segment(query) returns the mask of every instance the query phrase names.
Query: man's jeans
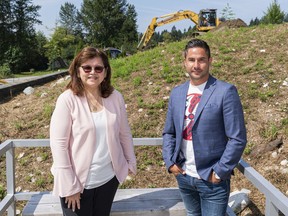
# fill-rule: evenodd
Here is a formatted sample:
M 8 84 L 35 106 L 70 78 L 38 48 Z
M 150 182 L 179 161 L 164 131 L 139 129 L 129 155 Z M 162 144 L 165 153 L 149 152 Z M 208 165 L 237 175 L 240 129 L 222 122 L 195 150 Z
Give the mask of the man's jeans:
M 176 178 L 178 182 L 180 193 L 185 206 L 187 212 L 187 216 L 225 216 L 229 198 L 230 190 L 230 180 L 222 181 L 216 184 L 199 179 L 186 175 L 178 174 Z

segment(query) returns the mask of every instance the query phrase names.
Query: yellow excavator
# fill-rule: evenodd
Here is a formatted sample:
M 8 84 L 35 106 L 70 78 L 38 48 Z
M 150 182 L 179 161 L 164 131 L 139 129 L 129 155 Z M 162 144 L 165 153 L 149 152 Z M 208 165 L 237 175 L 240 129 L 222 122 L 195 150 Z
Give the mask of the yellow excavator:
M 202 9 L 198 14 L 192 11 L 188 10 L 182 10 L 174 13 L 168 14 L 158 17 L 154 17 L 151 22 L 147 29 L 143 35 L 137 47 L 138 49 L 142 49 L 145 48 L 152 37 L 157 27 L 170 23 L 178 21 L 185 19 L 189 19 L 193 22 L 194 22 L 196 26 L 196 30 L 195 35 L 200 34 L 204 32 L 206 32 L 218 26 L 220 23 L 219 19 L 217 17 L 216 9 Z

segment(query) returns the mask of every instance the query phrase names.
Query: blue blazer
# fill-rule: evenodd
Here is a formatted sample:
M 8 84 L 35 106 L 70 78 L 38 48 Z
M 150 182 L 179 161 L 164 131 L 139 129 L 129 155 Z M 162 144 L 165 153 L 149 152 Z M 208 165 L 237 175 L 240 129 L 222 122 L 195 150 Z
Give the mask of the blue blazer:
M 201 178 L 208 181 L 210 175 L 213 170 L 219 175 L 222 180 L 229 179 L 235 167 L 239 161 L 246 145 L 247 139 L 242 107 L 236 87 L 230 84 L 216 79 L 210 75 L 200 100 L 195 116 L 192 131 L 193 146 L 197 171 Z M 184 155 L 181 151 L 182 135 L 186 102 L 186 98 L 190 80 L 183 84 L 174 88 L 171 92 L 163 135 L 163 156 L 167 169 L 174 164 L 182 166 L 185 161 Z

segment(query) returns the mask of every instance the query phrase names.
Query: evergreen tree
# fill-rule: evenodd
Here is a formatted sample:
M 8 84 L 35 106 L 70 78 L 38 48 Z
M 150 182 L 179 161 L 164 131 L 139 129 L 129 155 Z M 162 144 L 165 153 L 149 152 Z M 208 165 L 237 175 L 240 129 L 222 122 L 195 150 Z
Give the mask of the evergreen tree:
M 17 73 L 22 71 L 26 71 L 32 68 L 37 66 L 37 62 L 35 60 L 38 54 L 37 49 L 37 45 L 36 34 L 34 26 L 36 24 L 41 24 L 41 21 L 37 19 L 38 15 L 39 17 L 38 10 L 42 7 L 33 5 L 31 0 L 16 0 L 12 6 L 12 12 L 14 16 L 12 23 L 12 30 L 14 35 L 13 40 L 14 38 L 13 44 L 10 45 L 9 49 L 6 53 L 6 59 L 8 59 L 8 63 L 10 68 L 13 73 Z
M 254 25 L 259 25 L 260 23 L 260 21 L 257 16 L 254 21 Z
M 288 14 L 287 12 L 284 18 L 284 22 L 288 22 Z
M 229 4 L 228 2 L 226 6 L 226 7 L 222 9 L 221 13 L 221 17 L 220 19 L 224 21 L 226 20 L 230 20 L 235 18 L 235 14 Z
M 188 38 L 191 37 L 195 29 L 195 25 L 193 29 L 190 25 L 187 31 L 187 32 L 182 36 L 187 38 L 188 36 Z
M 0 35 L 1 33 L 0 42 L 0 65 L 7 65 L 12 73 L 16 73 L 32 69 L 40 69 L 47 68 L 47 60 L 44 55 L 44 52 L 41 53 L 38 42 L 37 36 L 34 27 L 35 24 L 41 24 L 37 17 L 39 16 L 38 11 L 41 7 L 33 5 L 31 0 L 0 0 Z
M 163 38 L 163 32 L 159 33 L 161 32 L 156 32 L 155 34 L 155 38 L 158 44 L 159 43 L 160 43 L 164 41 Z M 166 29 L 165 31 L 167 31 Z
M 46 50 L 45 46 L 48 42 L 47 38 L 45 37 L 44 33 L 40 32 L 37 32 L 36 35 L 36 41 L 35 41 L 37 46 L 34 51 L 36 55 L 35 56 L 34 62 L 31 63 L 31 67 L 29 68 L 33 68 L 36 70 L 46 70 L 48 67 L 48 62 L 49 62 L 47 57 L 46 56 Z
M 126 3 L 126 0 L 84 0 L 81 9 L 81 15 L 82 21 L 86 31 L 86 37 L 89 44 L 96 46 L 103 47 L 107 47 L 112 46 L 117 48 L 122 46 L 125 40 L 126 34 L 136 31 L 136 22 L 135 18 L 136 14 L 135 9 L 132 7 L 128 8 L 129 4 Z M 134 40 L 137 41 L 137 34 L 132 33 L 132 37 L 135 37 Z M 132 14 L 133 17 L 128 17 Z M 129 32 L 126 30 L 129 29 Z M 133 38 L 130 38 L 131 41 Z
M 167 31 L 163 31 L 162 34 L 163 40 L 165 43 L 169 43 L 173 41 L 173 40 L 171 35 L 172 34 Z
M 260 20 L 256 17 L 253 21 L 253 19 L 251 19 L 249 26 L 253 26 L 258 25 L 260 24 Z
M 171 30 L 171 34 L 170 32 L 172 39 L 172 41 L 177 41 L 181 40 L 182 36 L 182 33 L 179 29 L 178 31 L 174 25 Z
M 84 40 L 84 36 L 80 13 L 79 12 L 74 4 L 65 2 L 65 4 L 61 6 L 59 14 L 60 20 L 60 27 L 56 28 L 52 38 L 54 40 L 62 40 L 57 36 L 61 35 L 65 38 L 66 42 L 64 43 L 57 43 L 55 47 L 51 46 L 53 43 L 47 45 L 48 49 L 47 53 L 55 53 L 51 50 L 57 49 L 61 50 L 61 56 L 66 62 L 70 62 L 78 51 L 83 48 L 83 44 L 85 44 Z M 51 64 L 55 59 L 53 58 L 57 58 L 61 57 L 57 55 L 55 56 L 49 54 L 49 59 Z
M 255 20 L 251 19 L 249 25 L 250 26 L 254 26 L 254 21 Z
M 0 65 L 4 64 L 5 60 L 5 53 L 9 48 L 10 44 L 13 44 L 13 37 L 12 20 L 13 22 L 11 3 L 13 3 L 9 0 L 1 0 L 0 3 L 0 36 L 1 34 L 0 41 Z
M 137 15 L 134 5 L 128 5 L 127 10 L 127 11 L 125 14 L 125 19 L 121 29 L 121 36 L 119 41 L 117 41 L 118 44 L 122 44 L 122 48 L 126 51 L 127 51 L 131 53 L 136 52 L 137 40 L 138 34 L 136 29 Z M 134 44 L 134 46 L 132 46 L 130 45 Z
M 38 10 L 42 7 L 33 5 L 31 0 L 16 0 L 14 5 L 13 6 L 13 10 L 14 18 L 13 27 L 16 33 L 16 37 L 17 41 L 21 41 L 23 35 L 24 36 L 35 36 L 35 30 L 34 25 L 37 24 L 41 24 L 42 22 L 38 19 L 39 15 Z
M 161 32 L 155 32 L 152 37 L 149 43 L 151 46 L 153 43 L 153 46 L 157 46 L 159 43 L 163 42 L 163 38 L 162 36 L 163 32 L 159 33 Z M 166 29 L 165 31 L 167 31 Z
M 267 24 L 279 24 L 283 23 L 285 15 L 284 11 L 281 11 L 280 5 L 278 4 L 277 0 L 274 0 L 270 5 L 267 10 L 267 11 L 262 19 L 262 23 Z
M 82 36 L 81 33 L 82 33 L 82 29 L 79 12 L 74 4 L 66 2 L 64 5 L 61 5 L 59 14 L 61 27 L 62 27 L 66 28 L 69 34 L 73 34 L 75 36 Z

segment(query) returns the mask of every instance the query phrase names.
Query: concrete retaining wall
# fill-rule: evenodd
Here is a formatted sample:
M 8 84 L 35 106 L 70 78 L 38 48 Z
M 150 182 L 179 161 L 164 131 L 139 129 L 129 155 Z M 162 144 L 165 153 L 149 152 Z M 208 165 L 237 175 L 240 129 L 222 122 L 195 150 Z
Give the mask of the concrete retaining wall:
M 30 79 L 23 82 L 8 84 L 0 85 L 0 101 L 11 98 L 20 92 L 22 92 L 26 87 L 31 86 L 31 87 L 36 86 L 42 85 L 51 81 L 55 80 L 64 76 L 68 75 L 68 71 L 59 71 L 61 72 L 56 72 L 54 73 L 41 76 L 38 76 Z

